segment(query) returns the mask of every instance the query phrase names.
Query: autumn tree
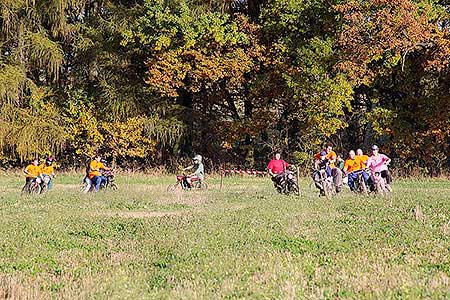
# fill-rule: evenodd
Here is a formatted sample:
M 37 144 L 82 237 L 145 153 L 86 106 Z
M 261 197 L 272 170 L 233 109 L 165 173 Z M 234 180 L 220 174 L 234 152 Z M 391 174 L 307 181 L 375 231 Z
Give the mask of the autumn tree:
M 408 0 L 388 1 L 348 1 L 335 7 L 344 21 L 339 36 L 338 43 L 342 60 L 336 67 L 348 76 L 357 91 L 356 99 L 362 99 L 362 104 L 366 109 L 357 118 L 369 126 L 369 141 L 380 141 L 386 146 L 388 151 L 402 159 L 400 163 L 408 169 L 420 167 L 429 174 L 434 174 L 448 162 L 449 114 L 448 103 L 449 87 L 446 80 L 448 74 L 449 32 L 447 23 L 448 15 L 440 4 L 424 1 L 412 1 Z

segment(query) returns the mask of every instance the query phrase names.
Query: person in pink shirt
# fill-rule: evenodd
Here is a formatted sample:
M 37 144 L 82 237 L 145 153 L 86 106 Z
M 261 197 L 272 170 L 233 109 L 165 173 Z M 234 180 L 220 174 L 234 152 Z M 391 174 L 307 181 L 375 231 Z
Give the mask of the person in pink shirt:
M 276 187 L 278 183 L 277 177 L 281 174 L 285 172 L 285 171 L 289 166 L 289 164 L 285 161 L 281 159 L 281 155 L 280 153 L 276 153 L 274 158 L 270 161 L 267 167 L 268 172 L 270 176 L 271 176 L 275 186 Z
M 388 185 L 390 185 L 392 181 L 392 177 L 390 171 L 388 170 L 388 166 L 391 161 L 391 160 L 388 156 L 379 153 L 379 148 L 377 145 L 373 145 L 372 148 L 372 154 L 367 161 L 366 166 L 371 170 L 372 174 L 376 172 L 380 173 L 381 177 L 385 178 L 387 186 Z M 373 186 L 373 179 L 369 184 L 372 190 Z

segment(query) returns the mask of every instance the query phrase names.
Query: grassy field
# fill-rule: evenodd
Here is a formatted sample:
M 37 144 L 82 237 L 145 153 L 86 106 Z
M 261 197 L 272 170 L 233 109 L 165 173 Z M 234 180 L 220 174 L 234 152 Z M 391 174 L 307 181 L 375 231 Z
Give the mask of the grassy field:
M 117 176 L 118 190 L 85 195 L 79 193 L 80 176 L 62 175 L 56 179 L 54 191 L 35 197 L 19 195 L 23 179 L 19 176 L 0 176 L 0 298 L 19 299 L 327 299 L 450 299 L 450 182 L 445 180 L 423 181 L 406 180 L 394 182 L 395 193 L 390 198 L 356 197 L 347 191 L 330 202 L 309 192 L 307 179 L 302 182 L 303 197 L 277 195 L 267 178 L 225 178 L 225 190 L 219 192 L 217 179 L 209 178 L 210 189 L 205 192 L 166 193 L 165 188 L 174 178 L 147 177 L 143 175 Z

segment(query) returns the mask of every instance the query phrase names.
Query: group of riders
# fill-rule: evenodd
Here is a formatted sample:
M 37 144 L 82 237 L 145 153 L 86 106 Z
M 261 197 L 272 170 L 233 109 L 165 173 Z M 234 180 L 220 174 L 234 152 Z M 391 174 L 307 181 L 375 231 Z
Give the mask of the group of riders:
M 388 167 L 391 161 L 391 159 L 385 155 L 380 153 L 377 144 L 371 147 L 372 152 L 370 156 L 364 154 L 361 149 L 353 150 L 349 151 L 348 157 L 345 161 L 334 152 L 332 144 L 327 144 L 325 148 L 319 152 L 314 157 L 314 161 L 312 177 L 316 186 L 320 191 L 320 195 L 325 195 L 322 174 L 325 174 L 327 179 L 332 182 L 336 193 L 342 191 L 343 179 L 347 177 L 348 185 L 351 191 L 356 191 L 355 184 L 360 175 L 366 187 L 369 187 L 370 191 L 374 191 L 375 187 L 375 174 L 379 174 L 385 181 L 385 186 L 388 191 L 392 190 L 390 185 L 392 181 L 392 177 Z M 277 153 L 267 166 L 268 172 L 271 176 L 275 186 L 278 187 L 283 178 L 283 176 L 290 164 L 281 159 L 281 155 Z
M 44 186 L 49 190 L 53 187 L 53 178 L 55 178 L 54 163 L 53 157 L 48 157 L 43 164 L 39 164 L 39 159 L 37 158 L 33 159 L 31 163 L 23 170 L 26 179 L 25 184 L 22 190 L 25 191 L 30 192 L 33 186 L 39 186 L 39 191 L 42 191 Z M 103 173 L 103 172 L 112 170 L 105 165 L 100 155 L 96 155 L 89 163 L 86 168 L 86 173 L 83 182 L 84 186 L 82 191 L 86 193 L 90 191 L 99 191 L 101 187 L 105 184 L 107 180 Z
M 44 185 L 49 191 L 53 185 L 53 180 L 52 180 L 55 176 L 53 161 L 54 161 L 53 157 L 48 157 L 44 164 L 39 164 L 39 160 L 37 158 L 32 161 L 23 171 L 25 175 L 25 184 L 23 188 L 24 191 L 29 191 L 33 184 L 39 187 L 39 192 Z
M 52 188 L 55 175 L 53 163 L 54 163 L 53 157 L 48 157 L 44 164 L 39 164 L 39 161 L 36 157 L 23 171 L 26 178 L 25 184 L 22 190 L 25 191 L 30 191 L 30 187 L 33 185 L 39 186 L 41 191 L 44 185 L 49 190 Z M 92 191 L 98 192 L 103 187 L 107 184 L 107 178 L 104 173 L 113 170 L 106 166 L 104 161 L 100 155 L 95 155 L 86 167 L 85 177 L 83 179 L 83 187 L 82 192 L 86 193 Z M 183 171 L 193 170 L 193 173 L 185 176 L 185 187 L 191 187 L 193 183 L 198 181 L 201 182 L 204 180 L 204 166 L 202 162 L 202 155 L 195 155 L 193 158 L 193 164 L 183 169 Z
M 342 191 L 343 179 L 347 178 L 350 190 L 355 191 L 355 182 L 361 177 L 365 184 L 372 192 L 374 189 L 374 174 L 379 174 L 385 181 L 386 187 L 390 192 L 391 188 L 392 177 L 388 167 L 391 159 L 383 154 L 379 153 L 379 148 L 376 144 L 371 147 L 372 152 L 370 156 L 364 155 L 362 149 L 350 150 L 348 158 L 345 160 L 341 159 L 333 150 L 333 144 L 327 144 L 326 147 L 314 156 L 314 171 L 312 177 L 316 186 L 320 191 L 320 195 L 325 195 L 322 174 L 326 174 L 326 178 L 332 182 L 336 193 Z M 45 185 L 48 190 L 52 188 L 55 175 L 53 163 L 54 161 L 53 157 L 48 157 L 43 164 L 39 164 L 39 159 L 34 159 L 23 171 L 26 177 L 25 187 L 22 189 L 27 190 L 31 184 Z M 84 185 L 83 192 L 95 191 L 97 192 L 106 184 L 107 179 L 103 174 L 103 172 L 112 170 L 106 166 L 100 155 L 96 155 L 89 163 L 86 168 L 86 172 L 83 182 Z M 274 158 L 270 161 L 267 167 L 268 172 L 274 183 L 275 187 L 279 188 L 281 182 L 285 181 L 287 172 L 289 165 L 286 161 L 282 160 L 280 153 L 276 153 Z M 188 188 L 192 187 L 194 182 L 203 182 L 205 173 L 201 155 L 195 155 L 193 158 L 193 164 L 183 169 L 183 172 L 193 170 L 191 174 L 182 177 L 184 186 Z

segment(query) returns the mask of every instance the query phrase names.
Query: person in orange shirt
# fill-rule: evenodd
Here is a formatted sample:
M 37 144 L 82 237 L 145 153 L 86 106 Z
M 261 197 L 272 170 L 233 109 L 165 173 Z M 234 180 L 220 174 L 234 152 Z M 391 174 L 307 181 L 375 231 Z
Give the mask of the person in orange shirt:
M 40 176 L 42 172 L 42 171 L 39 165 L 39 161 L 36 157 L 23 171 L 23 174 L 24 172 L 26 178 L 25 187 L 30 184 L 33 180 L 36 180 L 39 184 L 40 182 Z
M 331 175 L 333 176 L 333 180 L 336 190 L 337 194 L 341 191 L 342 185 L 342 171 L 338 168 L 336 166 L 337 156 L 335 152 L 333 150 L 333 144 L 329 143 L 323 151 L 327 152 L 326 153 L 326 160 L 327 158 L 329 162 L 329 166 L 331 169 Z M 315 155 L 316 160 L 320 159 L 320 152 Z
M 111 169 L 105 166 L 101 161 L 101 157 L 102 156 L 98 155 L 90 162 L 88 176 L 95 188 L 96 193 L 97 192 L 99 191 L 102 184 L 106 183 L 106 178 L 102 175 L 100 171 L 103 170 L 111 170 Z
M 360 158 L 355 155 L 355 151 L 351 150 L 349 153 L 349 157 L 345 162 L 343 172 L 347 174 L 348 182 L 350 189 L 353 192 L 355 188 L 354 183 L 356 179 L 357 181 L 357 175 L 355 172 L 363 169 L 363 163 Z M 361 171 L 366 185 L 368 184 L 368 180 L 369 176 L 368 175 L 365 171 Z
M 368 159 L 369 159 L 369 156 L 363 154 L 363 151 L 361 149 L 357 149 L 356 154 L 356 155 L 360 160 L 362 164 L 362 167 L 363 169 L 366 168 L 366 164 Z
M 48 157 L 45 163 L 40 165 L 42 176 L 43 181 L 47 183 L 48 190 L 50 190 L 53 186 L 53 180 L 52 180 L 55 176 L 53 162 L 54 161 L 53 157 Z

